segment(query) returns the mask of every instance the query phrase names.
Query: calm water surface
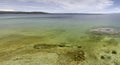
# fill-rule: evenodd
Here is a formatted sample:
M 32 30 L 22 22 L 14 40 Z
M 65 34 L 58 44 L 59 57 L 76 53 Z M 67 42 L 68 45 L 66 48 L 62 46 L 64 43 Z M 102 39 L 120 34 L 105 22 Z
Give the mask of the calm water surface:
M 10 33 L 14 33 L 15 32 L 19 33 L 20 32 L 21 34 L 26 32 L 27 34 L 27 30 L 29 35 L 29 33 L 33 34 L 31 33 L 36 33 L 36 31 L 41 32 L 41 31 L 45 31 L 55 29 L 59 29 L 57 30 L 62 29 L 63 31 L 63 29 L 68 31 L 80 34 L 83 32 L 88 31 L 86 30 L 92 28 L 90 27 L 105 26 L 111 26 L 120 27 L 119 24 L 120 26 L 120 19 L 120 15 L 59 15 L 55 14 L 57 15 L 44 14 L 46 15 L 42 14 L 27 14 L 29 15 L 25 14 L 1 14 L 0 17 L 0 26 L 1 34 L 5 34 L 5 32 L 9 30 L 9 32 L 7 32 L 6 33 L 7 35 L 10 31 Z
M 30 62 L 32 65 L 39 63 L 44 63 L 41 65 L 45 65 L 47 63 L 51 63 L 50 65 L 64 64 L 65 65 L 74 65 L 72 64 L 67 64 L 71 62 L 73 62 L 68 59 L 72 59 L 76 63 L 80 61 L 81 63 L 81 60 L 85 62 L 83 65 L 119 65 L 120 63 L 120 50 L 119 52 L 120 44 L 120 37 L 118 36 L 101 35 L 89 34 L 89 32 L 88 31 L 93 28 L 100 27 L 111 27 L 115 28 L 120 29 L 120 15 L 95 15 L 73 15 L 75 14 L 70 15 L 60 14 L 62 15 L 52 14 L 0 14 L 0 64 L 3 63 L 2 65 L 17 65 L 17 63 L 21 62 L 21 64 L 23 60 L 23 62 L 24 65 L 31 65 L 29 64 L 24 63 L 28 57 Z M 35 44 L 56 44 L 52 46 L 49 45 L 38 45 L 37 47 L 44 51 L 48 54 L 47 56 L 42 55 L 38 54 L 41 52 L 35 51 L 34 51 L 33 47 L 34 48 L 36 48 Z M 81 50 L 84 52 L 85 56 L 84 58 L 84 55 L 79 56 L 78 49 L 79 51 Z M 24 60 L 17 59 L 17 61 L 13 61 L 12 59 L 17 57 L 16 56 L 21 58 Z M 36 59 L 37 55 L 30 55 L 31 53 L 35 53 L 39 55 L 40 58 Z M 59 62 L 56 64 L 52 64 L 54 60 L 59 60 L 55 62 Z M 49 56 L 50 51 L 52 54 L 53 52 L 53 50 L 55 54 Z M 49 52 L 45 50 L 43 49 L 48 48 L 49 50 Z M 59 52 L 60 57 L 56 56 Z M 62 49 L 65 53 L 62 53 L 61 50 Z M 62 44 L 59 49 L 59 44 Z M 37 62 L 38 60 L 41 61 L 41 62 Z M 43 61 L 43 60 L 48 62 L 42 62 Z M 53 47 L 54 50 L 50 48 Z M 62 60 L 66 62 L 61 62 Z M 6 64 L 6 60 L 7 62 L 9 64 Z M 26 54 L 29 54 L 27 57 Z M 56 59 L 54 58 L 59 57 Z M 48 59 L 45 58 L 47 57 Z M 74 64 L 77 65 L 79 64 Z M 67 53 L 68 51 L 68 55 Z

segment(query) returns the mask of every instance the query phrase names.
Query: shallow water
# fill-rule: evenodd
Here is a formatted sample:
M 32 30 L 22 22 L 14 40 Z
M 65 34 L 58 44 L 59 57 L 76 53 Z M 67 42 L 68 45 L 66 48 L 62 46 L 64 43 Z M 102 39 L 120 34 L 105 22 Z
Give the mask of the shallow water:
M 100 27 L 110 27 L 120 29 L 120 15 L 72 15 L 61 15 L 40 14 L 3 14 L 1 15 L 0 16 L 0 65 L 17 65 L 19 62 L 19 65 L 67 65 L 82 65 L 80 64 L 87 65 L 119 65 L 120 63 L 120 58 L 119 60 L 120 54 L 119 49 L 120 43 L 119 39 L 120 40 L 119 36 L 109 35 L 101 35 L 91 34 L 89 31 L 90 29 Z M 83 51 L 83 54 L 78 53 Z M 47 54 L 47 56 L 44 55 Z

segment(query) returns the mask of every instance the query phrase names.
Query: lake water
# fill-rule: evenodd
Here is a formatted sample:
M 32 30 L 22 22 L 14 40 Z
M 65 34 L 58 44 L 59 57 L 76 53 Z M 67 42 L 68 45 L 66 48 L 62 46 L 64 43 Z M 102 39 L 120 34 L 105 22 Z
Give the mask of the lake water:
M 19 14 L 0 14 L 0 65 L 17 65 L 18 62 L 21 65 L 31 65 L 29 64 L 36 65 L 73 65 L 73 64 L 77 65 L 81 64 L 86 65 L 119 65 L 120 63 L 120 53 L 119 49 L 120 45 L 120 39 L 118 35 L 101 35 L 91 34 L 89 31 L 90 29 L 100 27 L 110 27 L 120 29 L 120 15 L 112 15 L 114 14 L 108 15 L 91 15 L 67 14 Z M 79 54 L 80 49 L 85 54 Z M 14 58 L 15 60 L 17 56 L 17 60 L 15 62 Z M 28 63 L 24 61 L 28 61 L 29 63 Z

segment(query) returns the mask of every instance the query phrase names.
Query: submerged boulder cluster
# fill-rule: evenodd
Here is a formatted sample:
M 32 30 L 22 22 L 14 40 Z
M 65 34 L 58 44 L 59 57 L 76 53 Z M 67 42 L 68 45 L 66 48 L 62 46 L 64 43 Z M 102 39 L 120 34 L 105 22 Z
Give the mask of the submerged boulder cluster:
M 109 27 L 111 28 L 107 27 L 98 27 L 100 28 L 95 28 L 88 30 L 92 33 L 96 34 L 100 34 L 103 35 L 101 34 L 112 35 L 119 35 L 120 33 L 120 31 L 117 29 L 113 28 Z

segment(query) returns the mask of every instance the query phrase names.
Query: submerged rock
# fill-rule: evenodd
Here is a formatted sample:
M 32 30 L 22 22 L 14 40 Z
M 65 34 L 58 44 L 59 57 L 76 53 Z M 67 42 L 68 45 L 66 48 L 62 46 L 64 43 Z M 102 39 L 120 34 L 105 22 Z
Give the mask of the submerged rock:
M 47 49 L 54 48 L 58 45 L 46 44 L 36 44 L 32 47 L 35 49 Z
M 120 31 L 114 28 L 105 27 L 102 27 L 98 28 L 94 28 L 89 31 L 92 33 L 96 34 L 100 34 L 113 35 L 119 35 L 120 33 Z

